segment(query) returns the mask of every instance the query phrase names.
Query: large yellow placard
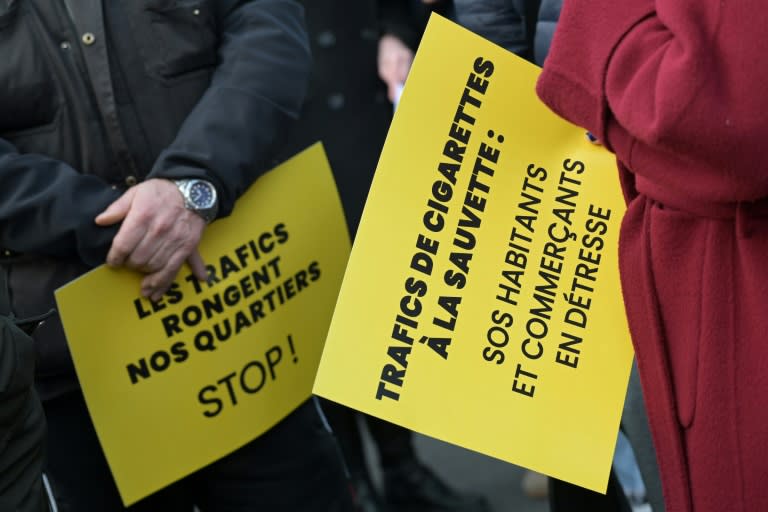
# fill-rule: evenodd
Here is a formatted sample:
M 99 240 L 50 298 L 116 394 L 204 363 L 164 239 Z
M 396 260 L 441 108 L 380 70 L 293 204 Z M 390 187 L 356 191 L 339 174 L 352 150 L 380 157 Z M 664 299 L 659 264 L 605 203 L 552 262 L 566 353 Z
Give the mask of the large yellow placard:
M 233 215 L 209 226 L 199 249 L 209 268 L 210 284 L 198 282 L 185 266 L 165 298 L 155 304 L 138 296 L 141 276 L 133 272 L 100 267 L 55 292 L 78 375 L 97 433 L 126 506 L 239 448 L 277 423 L 309 396 L 349 251 L 349 238 L 331 172 L 321 146 L 316 145 L 260 178 L 238 201 Z
M 617 255 L 619 225 L 625 208 L 612 155 L 589 142 L 584 131 L 563 121 L 550 112 L 534 95 L 538 68 L 442 18 L 433 16 L 419 49 L 381 157 L 339 297 L 314 389 L 319 395 L 423 433 L 601 492 L 605 492 L 632 356 L 619 282 Z

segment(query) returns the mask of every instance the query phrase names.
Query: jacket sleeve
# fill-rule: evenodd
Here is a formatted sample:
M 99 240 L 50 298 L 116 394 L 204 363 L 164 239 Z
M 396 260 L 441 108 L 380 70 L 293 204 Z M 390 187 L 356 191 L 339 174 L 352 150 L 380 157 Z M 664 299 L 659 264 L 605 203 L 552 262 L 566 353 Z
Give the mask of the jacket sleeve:
M 741 174 L 741 179 L 768 165 L 768 145 L 762 140 L 768 133 L 768 96 L 761 90 L 768 77 L 768 67 L 763 59 L 764 31 L 768 23 L 768 12 L 758 0 L 723 2 L 719 0 L 636 0 L 617 2 L 610 0 L 566 0 L 550 54 L 536 88 L 543 101 L 565 118 L 588 129 L 604 140 L 620 159 L 631 164 L 632 153 L 638 151 L 672 155 L 700 165 L 722 169 L 722 173 Z
M 117 226 L 105 228 L 96 226 L 94 218 L 121 194 L 118 190 L 114 190 L 99 178 L 80 174 L 62 162 L 39 155 L 18 153 L 15 146 L 0 138 L 0 249 L 23 253 L 32 253 L 80 260 L 92 266 L 103 263 L 112 240 L 117 231 Z
M 215 185 L 219 194 L 219 217 L 230 214 L 236 200 L 259 175 L 268 170 L 289 123 L 297 117 L 306 91 L 310 64 L 309 48 L 300 5 L 293 0 L 219 0 L 216 4 L 220 39 L 219 63 L 208 89 L 184 122 L 172 144 L 160 154 L 148 177 L 173 178 L 198 177 L 207 179 Z
M 505 0 L 454 0 L 457 21 L 470 30 L 516 54 L 530 60 L 533 54 L 532 49 L 533 31 L 538 2 Z

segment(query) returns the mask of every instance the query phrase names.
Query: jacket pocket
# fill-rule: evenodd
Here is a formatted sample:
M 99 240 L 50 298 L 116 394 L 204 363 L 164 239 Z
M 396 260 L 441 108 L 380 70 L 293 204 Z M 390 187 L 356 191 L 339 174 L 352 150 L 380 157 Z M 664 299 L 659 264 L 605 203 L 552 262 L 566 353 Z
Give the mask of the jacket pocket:
M 702 334 L 705 330 L 705 319 L 702 315 L 702 302 L 709 237 L 709 222 L 702 222 L 700 218 L 673 209 L 655 206 L 651 214 L 651 245 L 653 272 L 660 309 L 660 318 L 663 325 L 664 341 L 669 364 L 670 381 L 673 389 L 677 419 L 680 426 L 686 429 L 691 427 L 695 421 L 697 400 L 699 389 L 699 360 Z
M 214 14 L 208 1 L 202 0 L 146 0 L 140 20 L 140 31 L 147 31 L 137 36 L 142 38 L 143 55 L 147 70 L 151 75 L 164 79 L 173 79 L 202 70 L 210 69 L 217 64 L 217 40 Z
M 57 113 L 58 95 L 47 57 L 40 47 L 35 24 L 31 18 L 34 14 L 26 10 L 17 0 L 0 0 L 0 74 L 0 135 L 43 127 L 53 122 Z

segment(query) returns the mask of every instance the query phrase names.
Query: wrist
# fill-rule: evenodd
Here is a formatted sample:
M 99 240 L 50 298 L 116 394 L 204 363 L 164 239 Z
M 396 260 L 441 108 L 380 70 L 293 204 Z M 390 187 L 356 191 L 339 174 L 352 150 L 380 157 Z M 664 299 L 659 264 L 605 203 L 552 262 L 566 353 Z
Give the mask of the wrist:
M 218 212 L 218 198 L 216 189 L 211 182 L 203 179 L 193 178 L 188 179 L 182 179 L 170 180 L 175 184 L 182 196 L 185 208 L 201 217 L 207 224 L 214 220 Z

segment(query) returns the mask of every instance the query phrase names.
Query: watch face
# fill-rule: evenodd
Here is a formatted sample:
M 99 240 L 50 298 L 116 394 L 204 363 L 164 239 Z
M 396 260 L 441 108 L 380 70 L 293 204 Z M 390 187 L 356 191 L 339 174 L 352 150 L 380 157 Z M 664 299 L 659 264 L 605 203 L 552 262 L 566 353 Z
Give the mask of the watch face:
M 194 182 L 189 189 L 189 201 L 193 204 L 195 209 L 205 209 L 213 207 L 215 203 L 214 189 L 213 189 L 212 185 L 202 181 Z

